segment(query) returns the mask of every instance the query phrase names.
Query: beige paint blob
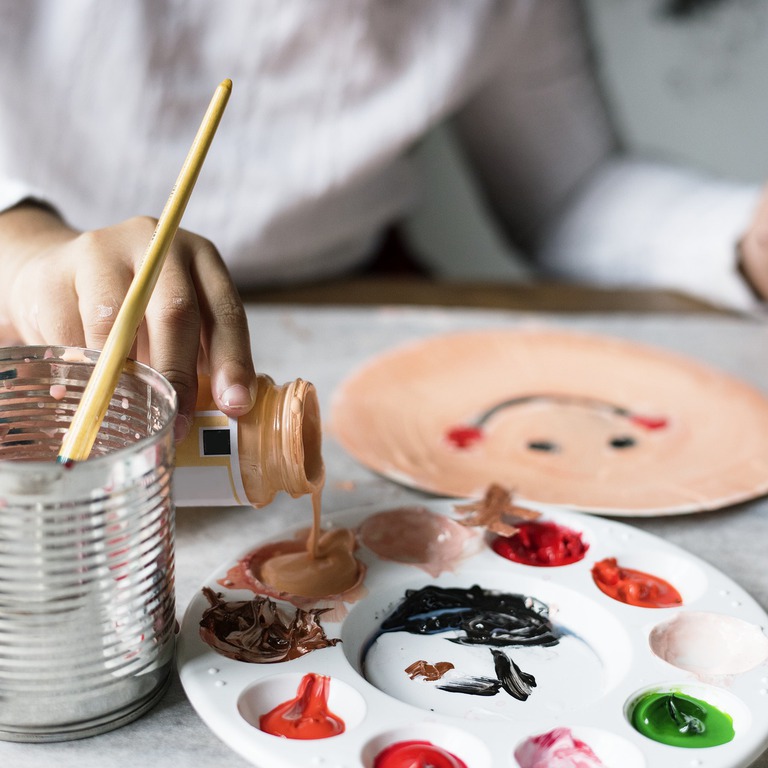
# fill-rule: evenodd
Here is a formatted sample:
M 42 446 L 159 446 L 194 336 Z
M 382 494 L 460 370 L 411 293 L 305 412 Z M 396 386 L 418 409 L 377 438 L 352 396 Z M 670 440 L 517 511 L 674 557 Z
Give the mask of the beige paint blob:
M 690 611 L 681 613 L 672 619 L 654 627 L 649 636 L 649 644 L 654 654 L 676 667 L 693 673 L 704 678 L 736 675 L 750 670 L 768 660 L 768 638 L 760 627 L 735 617 L 715 613 Z

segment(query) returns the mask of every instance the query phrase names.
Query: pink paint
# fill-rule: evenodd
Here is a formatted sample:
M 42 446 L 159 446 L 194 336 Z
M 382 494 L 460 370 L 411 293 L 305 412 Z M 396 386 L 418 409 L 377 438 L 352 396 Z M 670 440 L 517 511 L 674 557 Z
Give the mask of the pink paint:
M 358 539 L 381 559 L 410 564 L 421 568 L 434 577 L 445 571 L 453 570 L 465 555 L 465 543 L 476 536 L 473 531 L 451 519 L 420 506 L 406 506 L 380 512 L 366 518 L 358 529 Z
M 330 677 L 313 673 L 305 674 L 300 683 L 296 697 L 279 705 L 269 712 L 259 718 L 259 726 L 262 731 L 273 735 L 291 739 L 308 740 L 327 738 L 343 733 L 345 729 L 344 721 L 328 709 L 328 701 Z
M 604 768 L 604 764 L 600 760 L 586 743 L 574 737 L 569 729 L 561 727 L 528 739 L 516 749 L 514 755 L 520 768 Z
M 401 741 L 390 745 L 381 751 L 374 759 L 373 768 L 467 768 L 466 764 L 460 759 L 446 750 L 427 741 Z
M 61 384 L 54 384 L 50 386 L 49 395 L 55 400 L 60 401 L 66 396 L 67 392 L 66 386 Z
M 518 532 L 513 536 L 496 538 L 492 544 L 493 551 L 510 560 L 527 565 L 542 567 L 554 567 L 568 565 L 583 559 L 589 547 L 582 539 L 581 533 L 552 522 L 540 522 L 531 521 L 518 524 Z

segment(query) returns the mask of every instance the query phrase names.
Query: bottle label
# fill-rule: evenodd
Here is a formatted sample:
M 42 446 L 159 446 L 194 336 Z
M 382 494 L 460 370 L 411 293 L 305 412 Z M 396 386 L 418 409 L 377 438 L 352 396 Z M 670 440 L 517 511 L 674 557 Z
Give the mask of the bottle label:
M 240 466 L 238 447 L 238 421 L 229 417 L 217 410 L 200 410 L 195 412 L 188 436 L 176 446 L 176 466 L 174 472 L 174 491 L 175 501 L 178 506 L 248 506 L 249 502 L 244 489 Z

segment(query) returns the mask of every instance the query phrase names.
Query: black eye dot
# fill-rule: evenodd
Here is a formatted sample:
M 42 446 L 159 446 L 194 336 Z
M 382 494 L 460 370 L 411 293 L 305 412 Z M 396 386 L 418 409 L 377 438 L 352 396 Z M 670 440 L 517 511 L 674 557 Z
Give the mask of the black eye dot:
M 544 440 L 536 440 L 528 442 L 527 447 L 531 450 L 546 452 L 559 452 L 559 446 L 555 443 Z
M 636 444 L 636 440 L 630 436 L 619 436 L 611 439 L 609 444 L 614 448 L 620 449 L 632 447 Z

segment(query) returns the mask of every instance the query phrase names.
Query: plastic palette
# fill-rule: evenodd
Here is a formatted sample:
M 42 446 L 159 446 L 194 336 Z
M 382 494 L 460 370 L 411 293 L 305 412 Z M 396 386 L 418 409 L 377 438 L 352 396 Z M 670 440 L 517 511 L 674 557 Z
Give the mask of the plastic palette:
M 209 604 L 201 592 L 188 605 L 179 637 L 178 662 L 183 688 L 202 719 L 228 746 L 255 765 L 271 768 L 318 766 L 330 768 L 373 768 L 375 756 L 391 743 L 419 739 L 444 748 L 473 768 L 519 768 L 514 749 L 529 738 L 563 726 L 588 745 L 604 765 L 613 768 L 735 768 L 749 765 L 768 745 L 768 674 L 765 662 L 738 674 L 700 677 L 653 654 L 648 639 L 654 628 L 687 612 L 701 612 L 739 619 L 766 630 L 768 615 L 743 589 L 711 566 L 661 539 L 622 523 L 532 504 L 547 519 L 581 532 L 589 548 L 583 560 L 561 567 L 533 567 L 506 560 L 489 548 L 490 537 L 479 529 L 452 570 L 432 576 L 416 564 L 404 564 L 382 559 L 361 544 L 356 556 L 366 564 L 365 594 L 340 621 L 320 620 L 327 636 L 343 642 L 282 663 L 258 664 L 235 661 L 216 652 L 199 637 L 199 621 Z M 462 673 L 487 674 L 490 656 L 487 648 L 461 646 L 447 641 L 445 634 L 415 636 L 401 631 L 381 635 L 368 651 L 364 676 L 361 655 L 384 618 L 400 603 L 406 590 L 431 585 L 468 588 L 476 584 L 487 590 L 535 596 L 548 606 L 553 623 L 565 631 L 558 646 L 510 650 L 516 663 L 536 677 L 536 687 L 525 702 L 502 692 L 489 698 L 439 690 L 434 682 L 409 677 L 404 668 L 417 659 L 451 661 Z M 627 714 L 637 696 L 648 690 L 678 691 L 705 701 L 731 716 L 736 736 L 725 745 L 703 748 L 671 747 L 643 736 L 630 725 Z M 299 682 L 307 672 L 330 676 L 329 709 L 345 721 L 345 733 L 329 738 L 304 741 L 276 737 L 259 730 L 259 716 L 295 697 Z M 593 582 L 591 566 L 607 557 L 615 557 L 622 566 L 655 574 L 674 584 L 683 599 L 682 607 L 653 609 L 627 605 L 603 594 Z M 203 583 L 230 601 L 253 599 L 252 591 L 224 589 L 218 582 L 239 559 L 265 542 L 253 542 L 251 547 L 233 555 Z M 332 526 L 356 528 L 382 506 L 332 516 Z M 422 505 L 432 512 L 456 518 L 453 501 L 435 501 Z M 290 615 L 294 606 L 276 601 Z

